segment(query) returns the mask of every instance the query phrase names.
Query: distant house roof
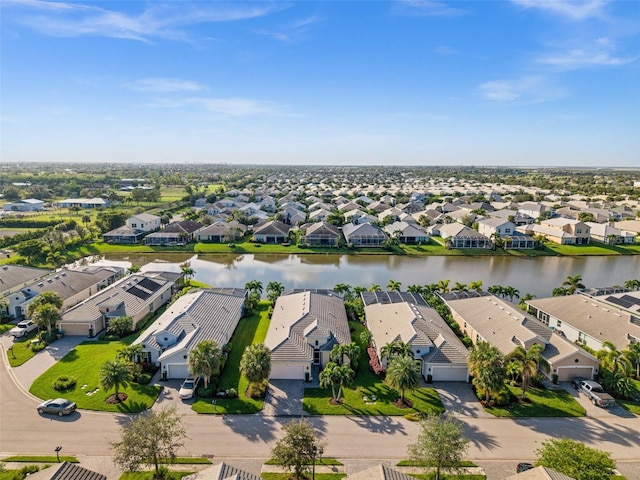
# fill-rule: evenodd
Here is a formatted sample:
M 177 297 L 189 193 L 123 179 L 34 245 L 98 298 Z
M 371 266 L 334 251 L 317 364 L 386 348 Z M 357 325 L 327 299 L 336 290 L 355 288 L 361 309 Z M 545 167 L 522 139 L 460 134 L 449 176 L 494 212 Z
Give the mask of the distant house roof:
M 305 234 L 308 235 L 320 235 L 318 234 L 339 236 L 341 235 L 339 228 L 332 224 L 325 222 L 319 222 L 307 226 Z
M 351 237 L 383 238 L 387 238 L 385 234 L 380 228 L 369 223 L 363 223 L 356 225 L 349 223 L 343 226 L 343 233 L 348 242 Z
M 137 214 L 130 217 L 129 219 L 137 219 L 143 222 L 151 222 L 161 219 L 158 216 L 142 212 L 144 213 Z
M 203 224 L 195 221 L 189 220 L 185 220 L 183 221 L 175 222 L 168 225 L 159 233 L 192 233 L 199 229 L 203 227 Z
M 419 225 L 415 223 L 409 223 L 405 221 L 398 221 L 384 227 L 384 229 L 388 234 L 393 235 L 396 231 L 400 231 L 402 237 L 424 237 L 428 235 L 425 229 Z
M 262 480 L 261 477 L 257 476 L 223 462 L 218 465 L 213 466 L 190 475 L 183 478 L 183 480 Z
M 35 473 L 29 475 L 29 479 L 42 480 L 107 480 L 107 476 L 82 467 L 76 464 L 70 463 L 65 461 L 65 462 L 54 464 Z
M 262 225 L 254 229 L 254 235 L 278 235 L 287 236 L 289 235 L 290 227 L 282 222 L 274 220 L 265 223 Z
M 504 480 L 575 480 L 575 478 L 568 476 L 557 471 L 547 467 L 540 466 L 508 477 Z
M 272 351 L 272 361 L 313 361 L 313 347 L 307 342 L 306 337 L 313 331 L 320 332 L 328 337 L 333 335 L 339 344 L 350 344 L 351 338 L 344 303 L 342 297 L 331 295 L 325 295 L 308 291 L 280 296 L 277 300 L 264 344 Z
M 378 465 L 350 475 L 345 480 L 415 480 L 415 477 L 410 476 L 400 472 L 386 465 Z

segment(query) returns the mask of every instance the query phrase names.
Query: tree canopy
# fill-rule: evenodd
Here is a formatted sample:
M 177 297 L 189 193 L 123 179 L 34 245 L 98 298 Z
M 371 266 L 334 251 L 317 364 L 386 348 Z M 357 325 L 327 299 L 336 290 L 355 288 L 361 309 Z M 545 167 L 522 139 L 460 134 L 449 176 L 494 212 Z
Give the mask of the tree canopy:
M 581 442 L 566 438 L 548 440 L 542 443 L 542 447 L 536 451 L 538 458 L 537 465 L 548 467 L 578 480 L 608 480 L 613 478 L 613 470 L 616 465 L 609 452 L 602 451 L 586 446 Z
M 302 418 L 297 420 L 293 420 L 283 425 L 284 436 L 277 441 L 271 453 L 273 459 L 277 460 L 286 470 L 293 472 L 296 479 L 305 479 L 305 473 L 308 473 L 317 452 L 323 446 L 318 440 L 313 426 L 308 419 Z

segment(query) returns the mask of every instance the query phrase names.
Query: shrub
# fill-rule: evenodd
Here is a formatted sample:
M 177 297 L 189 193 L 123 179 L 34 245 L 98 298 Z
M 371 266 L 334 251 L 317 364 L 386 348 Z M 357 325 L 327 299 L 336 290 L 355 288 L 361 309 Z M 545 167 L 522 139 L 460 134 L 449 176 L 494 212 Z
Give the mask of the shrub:
M 137 383 L 141 385 L 146 385 L 150 383 L 152 377 L 150 374 L 146 373 L 142 373 L 137 376 Z
M 375 350 L 373 347 L 368 347 L 367 352 L 370 358 L 369 365 L 373 373 L 379 377 L 383 377 L 385 373 L 385 370 L 381 363 Z
M 65 391 L 75 387 L 76 383 L 77 383 L 77 379 L 73 376 L 61 375 L 52 383 L 52 388 L 57 391 Z
M 404 415 L 404 418 L 410 421 L 417 422 L 421 421 L 425 418 L 425 414 L 421 412 L 413 412 Z
M 30 344 L 30 348 L 33 352 L 37 352 L 41 351 L 45 349 L 47 345 L 47 343 L 43 341 L 39 341 L 41 342 Z
M 232 388 L 228 390 L 228 398 L 236 398 L 238 397 L 238 393 L 237 393 L 236 389 Z
M 201 398 L 213 398 L 215 395 L 215 388 L 212 383 L 209 383 L 209 385 L 206 389 L 204 386 L 205 385 L 201 383 L 197 390 L 197 396 Z
M 250 384 L 247 392 L 248 396 L 254 399 L 260 399 L 265 398 L 266 393 L 268 384 L 268 380 L 260 383 L 252 383 Z

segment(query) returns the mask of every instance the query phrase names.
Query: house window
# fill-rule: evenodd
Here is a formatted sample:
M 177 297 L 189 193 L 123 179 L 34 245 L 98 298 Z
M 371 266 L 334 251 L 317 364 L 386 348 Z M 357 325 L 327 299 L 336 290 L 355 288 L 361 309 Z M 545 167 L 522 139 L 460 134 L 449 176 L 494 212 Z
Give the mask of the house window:
M 149 312 L 153 312 L 153 304 L 150 304 L 149 307 Z
M 506 234 L 511 233 L 511 229 L 510 228 L 506 228 L 505 231 Z
M 582 332 L 579 332 L 578 337 L 578 341 L 579 343 L 586 344 L 587 341 L 586 334 Z
M 549 325 L 549 316 L 548 314 L 543 312 L 539 312 L 538 318 L 546 325 Z
M 480 334 L 477 334 L 476 337 L 476 342 L 479 343 L 484 341 Z
M 562 322 L 561 320 L 557 320 L 557 328 L 561 328 L 562 326 Z
M 137 228 L 137 224 L 136 223 L 132 223 L 131 226 L 131 228 Z
M 317 340 L 315 340 L 315 346 L 318 346 L 319 345 L 319 341 Z
M 580 228 L 579 227 L 576 231 L 578 234 L 582 233 L 582 229 Z

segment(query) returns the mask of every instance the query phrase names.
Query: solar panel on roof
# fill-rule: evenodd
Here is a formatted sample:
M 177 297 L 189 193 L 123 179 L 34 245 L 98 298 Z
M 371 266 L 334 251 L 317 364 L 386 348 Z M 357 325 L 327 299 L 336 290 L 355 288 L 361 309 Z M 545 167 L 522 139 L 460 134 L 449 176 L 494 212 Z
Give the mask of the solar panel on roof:
M 606 301 L 622 307 L 625 308 L 629 308 L 633 306 L 633 304 L 625 300 L 624 297 L 620 298 L 616 297 L 611 297 L 611 296 L 607 298 L 606 297 Z
M 161 286 L 162 285 L 148 278 L 145 278 L 139 282 L 138 285 L 152 292 L 154 292 L 158 290 Z
M 143 300 L 145 300 L 151 296 L 151 294 L 140 289 L 135 286 L 131 286 L 127 291 L 127 292 L 140 298 Z

